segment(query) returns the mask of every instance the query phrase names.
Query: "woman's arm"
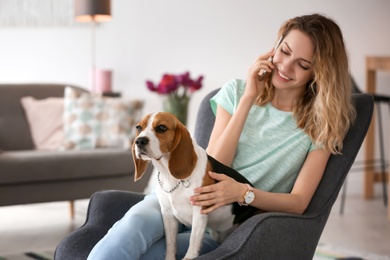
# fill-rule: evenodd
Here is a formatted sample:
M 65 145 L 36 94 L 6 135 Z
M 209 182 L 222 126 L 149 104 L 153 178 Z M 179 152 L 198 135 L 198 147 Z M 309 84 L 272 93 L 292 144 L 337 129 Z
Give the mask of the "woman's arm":
M 275 193 L 263 191 L 264 190 L 254 189 L 255 199 L 251 204 L 251 206 L 267 211 L 284 212 L 289 213 L 302 214 L 307 207 L 321 179 L 331 152 L 320 149 L 318 149 L 309 153 L 300 171 L 291 193 Z M 206 214 L 221 206 L 235 202 L 243 202 L 243 197 L 247 189 L 246 185 L 235 181 L 235 180 L 223 174 L 209 173 L 211 177 L 219 181 L 215 184 L 194 189 L 195 195 L 191 197 L 192 205 L 205 206 L 209 206 L 209 208 L 202 210 L 202 214 Z
M 322 177 L 328 160 L 331 153 L 320 148 L 309 153 L 300 171 L 291 193 L 277 193 L 267 192 L 255 189 L 255 200 L 251 205 L 266 211 L 273 211 L 290 213 L 303 214 L 309 204 Z
M 216 120 L 210 138 L 207 150 L 207 153 L 226 165 L 231 165 L 233 161 L 239 138 L 244 126 L 249 112 L 256 99 L 264 88 L 264 84 L 265 80 L 261 81 L 258 80 L 258 74 L 261 69 L 264 69 L 269 72 L 274 68 L 273 63 L 267 60 L 273 53 L 273 50 L 259 57 L 258 57 L 249 69 L 244 93 L 240 100 L 236 110 L 233 115 L 229 114 L 226 110 L 219 106 L 217 107 Z
M 222 163 L 226 165 L 231 166 L 234 158 L 240 136 L 246 120 L 248 114 L 251 106 L 250 102 L 245 102 L 241 100 L 236 111 L 233 116 L 228 113 L 225 109 L 218 105 L 217 108 L 217 114 L 214 126 L 212 131 L 207 149 L 207 153 Z

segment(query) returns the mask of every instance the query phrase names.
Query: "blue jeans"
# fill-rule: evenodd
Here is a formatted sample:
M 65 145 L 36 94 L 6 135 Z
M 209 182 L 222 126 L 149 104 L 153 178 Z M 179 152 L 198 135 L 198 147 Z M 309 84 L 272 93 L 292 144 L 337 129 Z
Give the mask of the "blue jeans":
M 89 255 L 87 260 L 106 260 L 110 259 L 121 260 L 156 260 L 164 259 L 166 250 L 163 223 L 159 202 L 154 192 L 148 195 L 143 200 L 132 207 L 124 216 L 121 220 L 117 221 L 104 237 L 95 246 Z M 179 229 L 179 233 L 177 239 L 177 253 L 176 258 L 181 259 L 184 257 L 189 245 L 190 234 L 191 230 L 187 227 L 180 224 Z M 212 251 L 219 246 L 218 242 L 214 240 L 206 233 L 203 242 L 201 253 L 202 254 Z

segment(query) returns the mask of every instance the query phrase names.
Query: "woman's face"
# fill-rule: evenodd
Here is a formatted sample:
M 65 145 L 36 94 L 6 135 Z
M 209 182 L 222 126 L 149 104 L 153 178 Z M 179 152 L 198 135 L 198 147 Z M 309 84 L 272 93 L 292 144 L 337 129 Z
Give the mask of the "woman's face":
M 314 47 L 310 37 L 298 30 L 291 30 L 285 37 L 274 55 L 273 62 L 276 67 L 273 72 L 272 82 L 276 89 L 287 89 L 298 88 L 303 91 L 308 81 L 310 81 L 313 77 L 313 71 L 312 64 L 314 53 Z

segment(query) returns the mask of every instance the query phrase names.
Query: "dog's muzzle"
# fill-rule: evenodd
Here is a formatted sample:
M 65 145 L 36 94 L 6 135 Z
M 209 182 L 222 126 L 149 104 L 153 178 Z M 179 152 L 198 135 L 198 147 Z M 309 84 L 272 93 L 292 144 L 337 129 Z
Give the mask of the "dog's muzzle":
M 138 159 L 149 160 L 153 157 L 150 156 L 150 152 L 148 148 L 149 143 L 150 143 L 148 138 L 146 137 L 138 137 L 135 141 L 135 150 L 136 156 Z
M 149 138 L 145 137 L 138 137 L 135 141 L 136 150 L 135 148 L 137 158 L 145 160 L 156 159 L 156 160 L 160 160 L 163 156 L 162 154 L 158 153 L 157 154 L 150 149 L 150 142 Z
M 136 146 L 140 149 L 144 149 L 146 145 L 147 146 L 149 143 L 149 139 L 145 137 L 140 137 L 136 139 L 135 142 Z

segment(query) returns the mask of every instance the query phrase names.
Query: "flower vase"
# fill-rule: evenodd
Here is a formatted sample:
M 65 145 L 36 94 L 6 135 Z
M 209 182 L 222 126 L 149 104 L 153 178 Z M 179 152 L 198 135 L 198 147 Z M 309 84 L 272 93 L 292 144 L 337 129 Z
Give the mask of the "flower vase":
M 187 123 L 188 109 L 189 101 L 189 97 L 185 95 L 181 96 L 175 95 L 166 95 L 168 96 L 164 96 L 163 103 L 163 110 L 170 113 L 174 115 L 180 120 L 182 124 L 186 125 Z

